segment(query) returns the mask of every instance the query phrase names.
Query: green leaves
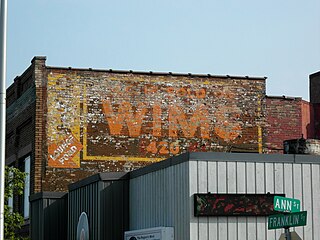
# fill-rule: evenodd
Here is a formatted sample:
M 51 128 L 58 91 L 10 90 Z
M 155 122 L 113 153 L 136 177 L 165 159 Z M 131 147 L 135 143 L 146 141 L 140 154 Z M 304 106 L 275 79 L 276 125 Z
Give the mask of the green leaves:
M 16 168 L 6 166 L 5 171 L 5 197 L 4 220 L 4 239 L 13 240 L 24 239 L 16 236 L 16 230 L 20 229 L 23 223 L 24 223 L 24 219 L 22 215 L 18 212 L 13 211 L 8 204 L 8 200 L 14 196 L 23 194 L 24 185 L 24 181 L 26 176 L 27 175 Z

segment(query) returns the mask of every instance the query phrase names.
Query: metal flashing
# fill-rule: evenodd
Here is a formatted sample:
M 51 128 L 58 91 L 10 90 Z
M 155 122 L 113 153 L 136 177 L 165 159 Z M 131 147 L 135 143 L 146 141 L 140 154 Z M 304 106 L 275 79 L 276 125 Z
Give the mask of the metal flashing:
M 280 96 L 266 95 L 266 98 L 280 99 L 293 100 L 302 100 L 302 97 L 296 97 L 286 96 L 284 95 Z
M 90 176 L 79 181 L 71 184 L 68 186 L 68 190 L 71 191 L 72 191 L 81 187 L 91 184 L 95 182 L 102 181 L 115 181 L 127 179 L 128 177 L 126 172 L 105 172 L 101 173 L 98 173 L 94 175 Z
M 132 179 L 149 173 L 153 172 L 172 166 L 185 162 L 189 160 L 189 153 L 187 152 L 171 158 L 155 163 L 151 164 L 147 166 L 130 172 L 130 179 Z
M 48 198 L 53 199 L 59 199 L 64 197 L 69 193 L 63 192 L 38 192 L 40 193 L 36 193 L 30 196 L 29 195 L 29 200 L 30 202 L 40 199 L 44 199 Z
M 47 69 L 67 70 L 82 71 L 106 72 L 118 74 L 128 74 L 147 75 L 151 75 L 156 76 L 154 75 L 163 76 L 172 76 L 191 77 L 212 78 L 236 79 L 240 79 L 265 80 L 268 78 L 266 77 L 255 77 L 243 76 L 233 75 L 235 76 L 229 75 L 222 75 L 202 74 L 182 73 L 164 72 L 144 71 L 123 70 L 105 69 L 84 68 L 59 67 L 51 66 L 46 66 Z
M 312 77 L 320 76 L 320 71 L 313 73 L 309 75 L 309 78 L 314 78 Z
M 292 163 L 303 164 L 301 163 L 310 164 L 320 164 L 320 156 L 307 155 L 285 154 L 269 154 L 247 153 L 236 153 L 214 152 L 194 152 L 190 153 L 185 153 L 147 166 L 130 172 L 130 179 L 131 179 L 153 172 L 175 165 L 185 162 L 192 161 L 202 161 L 225 162 L 245 162 L 268 163 Z

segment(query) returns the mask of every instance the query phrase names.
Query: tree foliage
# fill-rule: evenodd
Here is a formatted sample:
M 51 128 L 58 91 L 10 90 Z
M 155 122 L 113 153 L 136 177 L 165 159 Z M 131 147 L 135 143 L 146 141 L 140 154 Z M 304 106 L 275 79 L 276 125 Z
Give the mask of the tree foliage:
M 19 212 L 15 212 L 8 204 L 9 199 L 15 196 L 23 194 L 25 177 L 26 177 L 26 173 L 22 172 L 16 168 L 6 166 L 5 171 L 5 193 L 4 224 L 4 239 L 12 240 L 14 239 L 16 240 L 23 239 L 16 235 L 16 230 L 20 229 L 24 222 L 24 218 Z

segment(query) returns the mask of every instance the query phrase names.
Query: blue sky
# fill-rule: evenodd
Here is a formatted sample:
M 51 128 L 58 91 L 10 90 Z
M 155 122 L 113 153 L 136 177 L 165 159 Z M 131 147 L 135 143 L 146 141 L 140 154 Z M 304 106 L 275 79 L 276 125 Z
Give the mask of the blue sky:
M 302 97 L 308 101 L 309 97 L 308 83 L 309 74 L 320 71 L 320 0 L 287 0 L 283 1 L 229 0 L 222 1 L 212 0 L 75 0 L 8 0 L 8 15 L 7 86 L 11 84 L 15 76 L 20 75 L 30 65 L 30 61 L 35 55 L 47 56 L 47 65 L 56 66 L 107 69 L 202 73 L 221 75 L 267 76 L 267 95 L 281 95 Z

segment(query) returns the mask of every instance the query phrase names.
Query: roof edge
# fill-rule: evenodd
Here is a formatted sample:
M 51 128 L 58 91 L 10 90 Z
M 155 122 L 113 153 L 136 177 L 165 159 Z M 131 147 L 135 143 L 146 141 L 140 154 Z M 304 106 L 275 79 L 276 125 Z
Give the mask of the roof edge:
M 236 79 L 262 80 L 266 80 L 268 78 L 266 77 L 253 77 L 247 76 L 227 75 L 222 75 L 202 74 L 184 73 L 164 72 L 143 71 L 123 70 L 103 69 L 82 68 L 62 67 L 46 66 L 47 69 L 67 70 L 84 71 L 104 72 L 120 74 L 135 74 L 144 75 L 165 76 L 175 76 L 194 77 L 198 77 L 215 78 Z
M 68 188 L 69 192 L 84 186 L 91 184 L 95 182 L 102 181 L 116 181 L 128 179 L 129 176 L 127 172 L 101 172 L 103 173 L 98 173 L 83 179 L 76 182 L 68 185 Z
M 227 162 L 245 162 L 268 163 L 291 163 L 320 164 L 320 156 L 312 155 L 285 154 L 270 154 L 248 153 L 237 153 L 215 152 L 194 152 L 190 153 L 189 152 L 176 156 L 167 159 L 130 172 L 130 179 L 134 178 L 150 173 L 172 166 L 182 163 L 192 161 Z
M 296 97 L 281 95 L 283 96 L 268 95 L 266 95 L 266 98 L 280 99 L 293 100 L 301 100 L 304 98 L 300 97 Z
M 318 76 L 320 76 L 320 71 L 316 71 L 318 72 L 312 73 L 310 74 L 309 77 L 310 78 Z

